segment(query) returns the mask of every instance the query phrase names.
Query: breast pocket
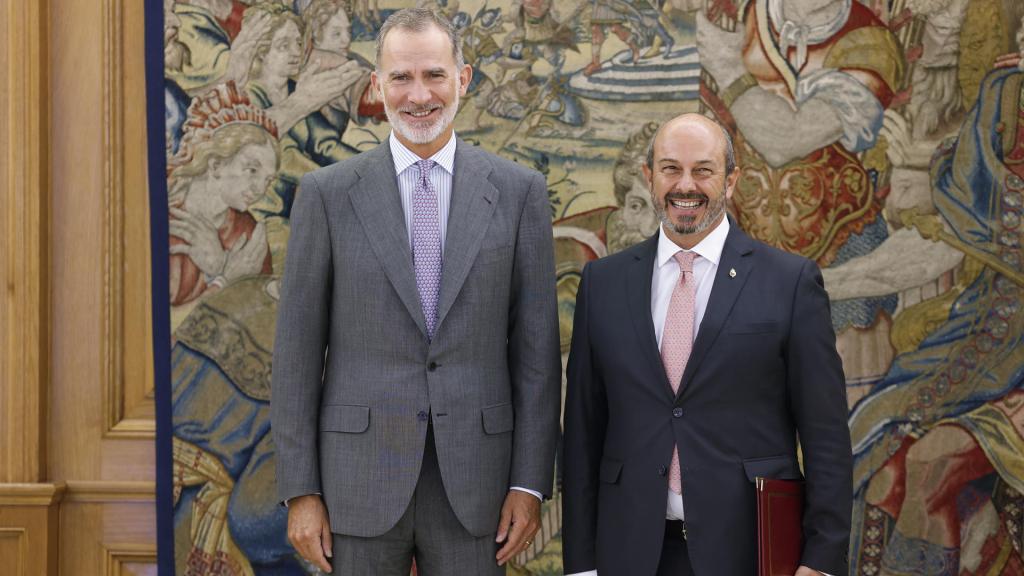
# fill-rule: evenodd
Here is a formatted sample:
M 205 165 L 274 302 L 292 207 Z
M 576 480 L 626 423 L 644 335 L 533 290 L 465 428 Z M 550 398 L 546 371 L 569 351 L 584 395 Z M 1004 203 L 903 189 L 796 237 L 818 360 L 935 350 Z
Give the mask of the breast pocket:
M 512 244 L 499 246 L 490 246 L 482 247 L 478 253 L 475 263 L 479 265 L 485 265 L 497 262 L 510 261 L 513 256 Z

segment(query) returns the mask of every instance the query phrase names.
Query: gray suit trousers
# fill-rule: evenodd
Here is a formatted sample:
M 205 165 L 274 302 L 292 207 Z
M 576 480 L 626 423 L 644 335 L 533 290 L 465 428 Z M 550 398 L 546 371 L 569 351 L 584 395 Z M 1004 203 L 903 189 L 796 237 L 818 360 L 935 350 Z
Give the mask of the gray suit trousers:
M 495 541 L 496 531 L 478 538 L 469 533 L 458 520 L 445 492 L 438 463 L 432 425 L 428 430 L 421 471 L 410 504 L 396 525 L 384 534 L 376 537 L 363 537 L 333 534 L 333 576 L 409 576 L 413 557 L 416 561 L 418 576 L 497 576 L 506 574 L 505 567 L 498 567 L 495 557 L 500 546 Z

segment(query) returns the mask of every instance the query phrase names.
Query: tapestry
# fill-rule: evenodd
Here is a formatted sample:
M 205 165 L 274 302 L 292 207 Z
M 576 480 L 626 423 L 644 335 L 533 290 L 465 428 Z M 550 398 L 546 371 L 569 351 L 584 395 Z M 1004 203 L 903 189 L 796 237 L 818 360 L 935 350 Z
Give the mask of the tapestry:
M 159 355 L 170 346 L 163 440 L 170 464 L 159 484 L 169 510 L 161 516 L 161 551 L 173 549 L 174 572 L 183 575 L 319 574 L 287 544 L 285 508 L 277 501 L 269 412 L 274 325 L 292 206 L 302 174 L 378 146 L 390 133 L 382 104 L 370 86 L 376 32 L 390 13 L 413 4 L 438 8 L 459 28 L 473 78 L 453 124 L 460 138 L 541 172 L 546 177 L 556 255 L 558 304 L 563 360 L 570 343 L 575 295 L 585 263 L 628 247 L 655 233 L 659 224 L 640 167 L 658 123 L 693 110 L 717 118 L 733 135 L 741 174 L 729 210 L 739 227 L 763 242 L 811 258 L 822 268 L 845 373 L 855 464 L 851 575 L 1024 575 L 1024 263 L 1022 256 L 1024 196 L 1024 4 L 1014 0 L 423 0 L 165 0 L 149 2 L 149 21 L 162 21 L 162 99 L 149 97 L 163 115 L 163 149 L 157 149 L 164 203 L 153 206 L 161 281 L 169 290 L 156 314 L 169 329 Z M 543 504 L 543 526 L 532 547 L 514 560 L 509 575 L 561 575 L 560 494 Z

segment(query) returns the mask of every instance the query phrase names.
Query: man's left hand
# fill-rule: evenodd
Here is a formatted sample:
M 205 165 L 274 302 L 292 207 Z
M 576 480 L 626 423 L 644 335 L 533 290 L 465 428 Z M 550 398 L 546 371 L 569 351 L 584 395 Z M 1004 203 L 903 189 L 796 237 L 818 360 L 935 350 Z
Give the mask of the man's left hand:
M 532 544 L 532 539 L 539 529 L 540 501 L 535 495 L 516 490 L 510 490 L 503 505 L 496 538 L 497 542 L 504 542 L 496 557 L 498 565 L 503 565 Z
M 797 570 L 794 576 L 823 576 L 822 573 L 812 569 L 805 566 L 800 566 Z

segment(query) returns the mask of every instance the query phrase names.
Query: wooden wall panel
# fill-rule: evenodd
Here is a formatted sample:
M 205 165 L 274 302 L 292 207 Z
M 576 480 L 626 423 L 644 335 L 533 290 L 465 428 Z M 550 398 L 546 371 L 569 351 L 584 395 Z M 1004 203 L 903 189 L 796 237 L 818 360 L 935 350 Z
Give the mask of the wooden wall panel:
M 63 484 L 29 483 L 10 483 L 0 485 L 0 569 L 3 573 L 21 576 L 58 576 L 59 507 L 65 488 Z
M 67 494 L 61 507 L 60 566 L 63 574 L 155 574 L 154 414 L 150 309 L 148 200 L 145 115 L 143 3 L 123 0 L 52 0 L 53 119 L 55 131 L 52 147 L 53 201 L 53 310 L 58 322 L 53 332 L 53 376 L 51 410 L 49 476 L 67 481 Z
M 104 103 L 103 70 L 103 3 L 68 0 L 53 0 L 51 41 L 53 77 L 52 119 L 54 134 L 51 148 L 53 197 L 52 235 L 53 251 L 53 315 L 60 320 L 53 333 L 53 372 L 51 416 L 52 457 L 49 462 L 49 477 L 70 480 L 97 480 L 103 451 L 102 436 L 103 394 L 101 358 L 105 325 L 102 306 L 104 263 L 101 233 L 103 226 L 103 176 L 105 171 L 103 115 Z
M 152 346 L 151 342 L 143 30 L 143 3 L 123 0 L 0 0 L 0 151 L 0 509 L 0 572 L 7 574 L 155 574 L 155 539 Z
M 54 12 L 54 125 L 77 127 L 54 140 L 53 166 L 55 207 L 54 216 L 54 312 L 64 321 L 54 337 L 53 433 L 55 454 L 51 461 L 51 476 L 68 480 L 153 480 L 153 387 L 149 292 L 148 192 L 146 183 L 143 36 L 143 10 L 142 3 L 108 0 L 96 4 L 82 1 L 60 0 L 61 10 Z M 84 436 L 90 440 L 85 447 L 69 440 Z
M 26 576 L 25 563 L 26 557 L 28 553 L 28 542 L 25 528 L 17 527 L 19 528 L 0 528 L 0 558 L 4 558 L 4 566 L 13 576 Z
M 47 3 L 0 0 L 0 79 L 5 83 L 0 89 L 0 230 L 0 357 L 0 482 L 36 482 L 44 477 L 46 464 L 46 406 L 49 376 L 50 278 L 48 151 L 48 82 Z
M 49 86 L 48 1 L 0 0 L 0 115 L 0 570 L 9 575 L 57 576 L 58 508 L 63 486 L 45 482 L 48 455 L 48 402 L 50 386 L 51 276 L 49 149 Z
M 85 500 L 75 500 L 74 493 L 69 490 L 69 500 L 62 505 L 61 516 L 62 527 L 60 556 L 61 574 L 155 574 L 156 550 L 153 528 L 155 524 L 154 507 L 146 501 L 132 502 L 133 494 L 127 494 L 128 501 L 118 501 L 120 497 L 115 494 L 78 494 Z
M 106 548 L 105 569 L 103 575 L 108 576 L 157 576 L 155 548 L 148 545 L 137 545 L 123 544 Z
M 149 275 L 148 198 L 147 193 L 145 107 L 137 104 L 145 102 L 144 83 L 139 80 L 144 72 L 144 37 L 140 34 L 124 34 L 125 22 L 142 25 L 142 3 L 119 0 L 105 0 L 103 18 L 103 85 L 104 89 L 103 140 L 104 169 L 103 180 L 103 304 L 104 332 L 103 336 L 104 432 L 107 437 L 134 438 L 153 438 L 155 434 L 151 339 L 133 337 L 137 334 L 151 334 Z

